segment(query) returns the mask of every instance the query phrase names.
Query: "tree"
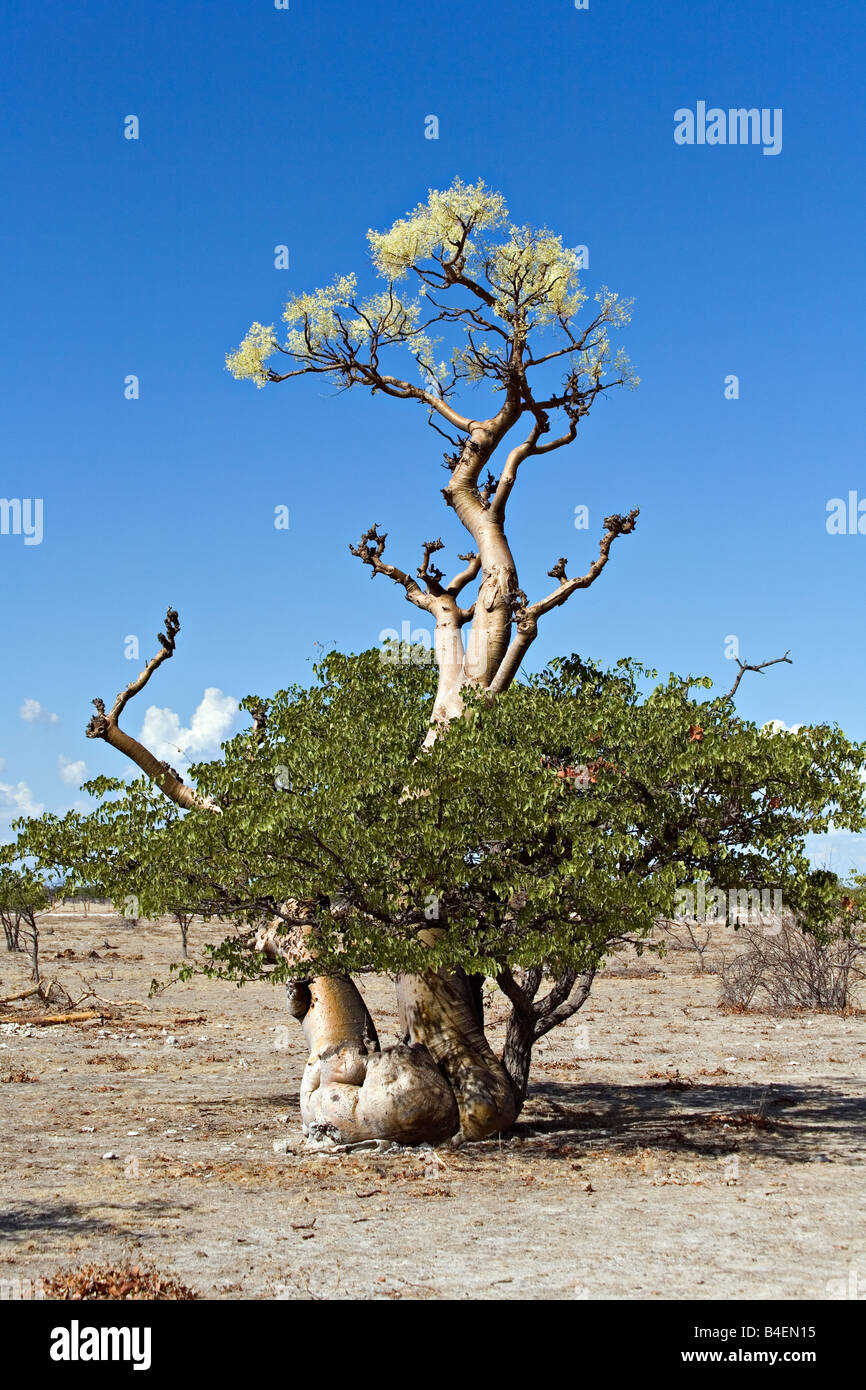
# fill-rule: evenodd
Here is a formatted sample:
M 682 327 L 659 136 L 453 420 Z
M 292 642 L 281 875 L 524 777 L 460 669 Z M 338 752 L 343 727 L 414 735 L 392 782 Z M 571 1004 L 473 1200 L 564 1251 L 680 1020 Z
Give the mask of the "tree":
M 115 899 L 134 892 L 145 915 L 157 915 L 183 899 L 203 915 L 240 924 L 209 952 L 208 972 L 237 982 L 263 975 L 288 983 L 293 1010 L 302 1017 L 310 1052 L 301 1099 L 306 1124 L 334 1126 L 346 1138 L 443 1139 L 490 1100 L 474 1090 L 483 1040 L 483 1011 L 473 981 L 492 975 L 512 1005 L 502 1063 L 516 1115 L 525 1097 L 533 1045 L 581 1008 L 605 954 L 624 940 L 642 946 L 657 919 L 671 916 L 680 884 L 705 880 L 719 890 L 772 887 L 815 935 L 837 920 L 847 901 L 834 875 L 810 869 L 803 838 L 833 825 L 859 830 L 866 822 L 860 768 L 865 750 L 829 726 L 774 736 L 737 717 L 730 695 L 699 698 L 709 682 L 673 679 L 645 688 L 656 676 L 627 661 L 608 673 L 572 657 L 488 700 L 484 691 L 466 690 L 464 717 L 448 723 L 430 747 L 418 754 L 436 694 L 436 674 L 424 663 L 388 661 L 376 650 L 353 657 L 328 655 L 313 686 L 246 700 L 254 725 L 225 744 L 221 759 L 193 767 L 198 797 L 217 812 L 183 812 L 144 778 L 129 784 L 101 777 L 88 787 L 101 801 L 96 811 L 30 821 L 18 847 L 44 868 L 62 863 L 74 877 Z M 345 1014 L 326 1008 L 335 996 L 349 1007 L 355 972 L 395 970 L 407 1045 L 380 1051 L 373 1021 L 361 1004 L 346 1036 Z M 441 1029 L 442 1000 L 472 1010 L 472 1033 Z M 431 1041 L 420 1046 L 411 1031 L 423 1027 Z
M 8 888 L 4 885 L 3 900 L 0 904 L 0 919 L 3 925 L 7 951 L 20 951 L 20 926 L 21 918 L 19 908 L 15 902 L 11 901 L 8 895 Z
M 46 863 L 59 853 L 104 884 L 124 880 L 142 903 L 195 902 L 204 916 L 240 918 L 249 930 L 215 948 L 215 968 L 240 975 L 265 968 L 292 981 L 291 1008 L 302 1021 L 311 1054 L 302 1092 L 303 1119 L 351 1138 L 441 1139 L 455 1132 L 475 1139 L 508 1127 L 523 1100 L 533 1041 L 579 1008 L 610 941 L 648 930 L 652 904 L 668 905 L 683 865 L 720 870 L 735 843 L 763 883 L 768 866 L 762 816 L 752 806 L 771 779 L 766 746 L 724 706 L 692 706 L 692 682 L 672 682 L 642 701 L 634 671 L 608 677 L 575 661 L 524 687 L 514 681 L 543 616 L 600 577 L 617 537 L 634 532 L 638 510 L 606 517 L 597 556 L 585 574 L 569 578 L 565 556 L 548 571 L 556 586 L 532 602 L 521 587 L 506 528 L 506 512 L 522 466 L 572 444 L 595 401 L 612 388 L 637 383 L 611 335 L 630 320 L 630 304 L 603 287 L 588 311 L 578 255 L 550 231 L 511 225 L 500 195 L 459 180 L 368 241 L 382 289 L 362 297 L 352 274 L 288 301 L 285 338 L 257 322 L 227 364 L 234 375 L 262 386 L 308 375 L 420 405 L 447 444 L 444 498 L 472 539 L 450 581 L 434 562 L 443 541 L 424 541 L 415 576 L 386 560 L 386 534 L 374 523 L 351 550 L 375 576 L 384 575 L 433 618 L 436 679 L 402 650 L 325 663 L 318 687 L 245 702 L 253 728 L 226 746 L 226 762 L 194 767 L 195 787 L 119 727 L 125 707 L 175 651 L 179 615 L 170 608 L 158 652 L 108 711 L 99 699 L 87 732 L 126 754 L 153 782 L 121 786 L 101 778 L 91 788 L 109 798 L 87 823 L 44 819 L 27 840 Z M 830 804 L 853 823 L 860 811 L 851 771 L 857 750 L 834 732 L 819 730 L 790 745 L 791 786 L 775 794 L 796 825 L 819 828 Z M 352 971 L 394 969 L 406 1043 L 382 1052 Z M 497 1059 L 485 1036 L 478 977 L 495 973 L 513 1008 L 505 1057 Z M 795 893 L 818 895 L 823 912 L 834 889 L 811 881 L 800 845 L 790 855 L 773 840 L 771 866 L 787 869 Z M 457 402 L 468 385 L 485 406 L 478 419 Z M 731 750 L 755 757 L 748 776 L 739 776 Z M 703 762 L 717 748 L 716 781 L 705 786 Z M 648 739 L 655 761 L 635 741 L 637 730 Z
M 191 912 L 178 908 L 174 908 L 171 913 L 180 929 L 181 936 L 182 954 L 184 959 L 188 959 L 188 938 L 189 928 L 195 914 Z
M 39 936 L 37 914 L 48 907 L 50 899 L 42 877 L 25 862 L 20 859 L 14 845 L 5 845 L 0 848 L 0 912 L 8 950 L 21 950 L 21 933 L 23 928 L 27 952 L 30 958 L 33 983 L 39 986 Z
M 361 298 L 354 275 L 337 277 L 329 286 L 291 299 L 283 312 L 288 334 L 281 343 L 272 329 L 255 322 L 237 353 L 226 359 L 234 375 L 261 384 L 320 374 L 342 385 L 421 404 L 433 428 L 447 440 L 450 479 L 442 495 L 471 537 L 474 548 L 459 556 L 463 566 L 448 583 L 432 557 L 443 548 L 440 539 L 425 542 L 416 578 L 384 559 L 386 536 L 374 523 L 352 550 L 365 564 L 403 587 L 409 601 L 434 617 L 438 685 L 427 747 L 444 724 L 462 712 L 466 685 L 498 694 L 510 685 L 545 613 L 595 581 L 607 563 L 614 539 L 634 530 L 638 511 L 607 517 L 597 559 L 585 574 L 569 579 L 562 556 L 550 571 L 558 587 L 533 603 L 522 590 L 506 532 L 506 510 L 521 465 L 573 443 L 581 421 L 601 394 L 633 380 L 625 353 L 613 347 L 610 334 L 628 322 L 631 306 L 606 288 L 599 291 L 583 325 L 577 321 L 588 297 L 579 282 L 580 257 L 549 230 L 509 224 L 504 199 L 480 182 L 467 186 L 457 179 L 449 190 L 435 193 L 384 233 L 368 233 L 373 266 L 386 288 Z M 460 1125 L 471 1136 L 495 1131 L 512 1122 L 514 1107 L 509 1080 L 479 1029 L 474 996 L 462 979 L 421 974 L 403 979 L 400 990 L 411 1043 L 455 1050 L 463 1059 L 469 1077 Z M 356 1039 L 362 999 L 350 983 L 322 979 L 316 987 L 334 1024 L 330 1039 Z M 476 420 L 454 404 L 462 385 L 485 386 L 494 397 L 487 417 Z M 418 382 L 390 372 L 386 359 L 401 356 L 414 364 Z M 517 427 L 523 438 L 508 447 L 497 479 L 487 467 Z M 435 332 L 449 337 L 450 360 L 438 359 Z M 460 596 L 477 580 L 476 602 L 463 607 Z M 409 278 L 418 293 L 403 297 L 398 286 Z M 286 371 L 267 365 L 281 355 Z M 555 383 L 553 373 L 564 366 L 564 379 Z

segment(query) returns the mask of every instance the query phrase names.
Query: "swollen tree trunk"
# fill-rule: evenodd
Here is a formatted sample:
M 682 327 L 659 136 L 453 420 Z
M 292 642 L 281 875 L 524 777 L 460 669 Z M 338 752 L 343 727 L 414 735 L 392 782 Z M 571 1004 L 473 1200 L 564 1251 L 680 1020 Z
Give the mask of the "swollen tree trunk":
M 370 1014 L 356 985 L 349 977 L 318 976 L 306 981 L 294 981 L 289 987 L 289 1011 L 301 1021 L 309 1055 L 302 1080 L 300 1102 L 305 1131 L 314 1138 L 324 1133 L 347 1144 L 370 1139 L 387 1139 L 405 1144 L 442 1143 L 455 1134 L 460 1122 L 457 1100 L 447 1077 L 422 1042 L 409 1042 L 382 1049 Z M 259 933 L 255 947 L 272 956 L 285 955 L 294 961 L 315 962 L 315 924 L 309 913 L 311 904 L 284 904 L 284 913 L 293 915 L 297 925 L 288 935 L 279 934 L 277 922 Z
M 470 980 L 462 970 L 452 973 L 440 970 L 424 974 L 409 974 L 398 977 L 397 994 L 401 1026 L 411 1042 L 426 1047 L 447 1080 L 455 1098 L 459 1115 L 461 1136 L 466 1139 L 478 1139 L 510 1127 L 516 1115 L 515 1099 L 508 1075 L 487 1041 Z

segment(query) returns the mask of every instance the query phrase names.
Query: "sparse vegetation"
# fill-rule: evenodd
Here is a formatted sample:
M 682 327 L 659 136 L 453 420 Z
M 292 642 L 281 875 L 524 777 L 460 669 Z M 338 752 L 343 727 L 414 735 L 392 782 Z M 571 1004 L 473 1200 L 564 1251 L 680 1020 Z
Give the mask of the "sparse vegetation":
M 852 989 L 866 977 L 866 940 L 862 932 L 842 925 L 830 926 L 818 933 L 804 930 L 791 918 L 785 920 L 772 932 L 756 927 L 740 927 L 737 953 L 721 957 L 718 969 L 721 1005 L 737 1011 L 762 1006 L 783 1014 L 803 1010 L 845 1012 L 852 1004 Z

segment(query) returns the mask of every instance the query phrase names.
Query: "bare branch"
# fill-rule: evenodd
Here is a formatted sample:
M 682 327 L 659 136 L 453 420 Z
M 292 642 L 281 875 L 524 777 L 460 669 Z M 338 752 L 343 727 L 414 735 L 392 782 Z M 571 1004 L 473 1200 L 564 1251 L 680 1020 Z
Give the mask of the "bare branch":
M 433 418 L 433 413 L 431 409 L 428 419 L 428 424 L 458 451 L 461 447 L 461 441 L 456 439 L 438 426 Z
M 566 567 L 568 562 L 566 557 L 560 557 L 554 566 L 547 572 L 549 577 L 556 578 L 562 582 L 566 582 Z
M 283 374 L 270 369 L 265 372 L 266 380 L 276 383 L 309 374 L 341 376 L 346 386 L 362 384 L 395 398 L 418 400 L 440 415 L 461 432 L 470 429 L 471 421 L 452 408 L 444 398 L 400 378 L 380 373 L 374 353 L 368 361 L 360 361 L 352 350 L 339 351 L 334 346 L 327 354 L 320 352 L 316 354 L 317 360 Z
M 748 671 L 761 673 L 768 667 L 779 663 L 793 664 L 788 651 L 782 657 L 755 664 L 745 663 L 736 658 L 739 669 L 738 674 L 731 689 L 728 693 L 726 698 L 732 698 L 736 692 L 744 674 Z
M 441 593 L 441 581 L 444 576 L 444 572 L 434 565 L 430 566 L 431 555 L 444 548 L 444 542 L 440 539 L 424 542 L 422 562 L 417 571 L 418 576 L 424 583 L 429 593 L 437 594 Z
M 165 624 L 165 633 L 159 632 L 156 637 L 162 648 L 147 664 L 137 678 L 118 694 L 108 718 L 116 723 L 129 700 L 143 689 L 157 668 L 174 654 L 177 634 L 180 628 L 178 613 L 168 607 Z
M 605 533 L 601 540 L 598 557 L 593 563 L 585 575 L 569 580 L 564 575 L 565 560 L 561 560 L 549 573 L 554 577 L 560 577 L 560 584 L 558 589 L 544 599 L 532 605 L 531 609 L 537 617 L 564 603 L 574 590 L 588 588 L 601 573 L 608 561 L 612 543 L 618 536 L 633 533 L 640 508 L 635 508 L 626 517 L 616 514 L 604 518 Z
M 456 575 L 446 586 L 445 592 L 455 597 L 477 576 L 481 567 L 481 561 L 479 555 L 474 552 L 459 554 L 458 558 L 466 562 L 466 568 Z
M 427 611 L 431 611 L 430 599 L 421 589 L 415 580 L 397 567 L 384 562 L 383 557 L 388 533 L 379 533 L 378 524 L 374 523 L 362 536 L 358 546 L 348 546 L 351 553 L 361 559 L 363 563 L 371 567 L 373 579 L 378 574 L 385 575 L 404 587 L 408 599 L 417 606 Z
M 537 410 L 532 428 L 524 441 L 509 452 L 501 474 L 495 496 L 491 505 L 491 512 L 500 523 L 504 517 L 506 504 L 511 492 L 521 463 L 536 450 L 537 440 L 549 427 L 547 416 L 543 411 Z
M 576 439 L 579 418 L 576 414 L 571 421 L 568 430 L 562 435 L 543 444 L 539 444 L 530 451 L 534 455 L 544 455 L 566 446 Z

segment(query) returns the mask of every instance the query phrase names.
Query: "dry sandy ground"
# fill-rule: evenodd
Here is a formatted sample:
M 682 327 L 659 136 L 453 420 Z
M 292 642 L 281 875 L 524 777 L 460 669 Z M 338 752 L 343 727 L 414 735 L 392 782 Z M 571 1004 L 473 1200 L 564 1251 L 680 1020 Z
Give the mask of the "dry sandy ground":
M 150 981 L 180 955 L 176 928 L 167 923 L 124 928 L 116 918 L 53 914 L 43 921 L 43 973 L 81 994 L 84 980 L 105 999 L 139 1000 L 102 1019 L 50 1028 L 0 1022 L 0 1289 L 93 1262 L 135 1262 L 179 1277 L 206 1298 L 307 1298 L 787 1298 L 866 1297 L 866 1104 L 863 1099 L 866 1017 L 811 1014 L 790 1018 L 722 1013 L 714 976 L 695 974 L 694 957 L 677 953 L 658 961 L 618 959 L 600 978 L 585 1009 L 537 1053 L 530 1099 L 513 1138 L 453 1150 L 331 1155 L 303 1151 L 297 1093 L 306 1054 L 299 1026 L 286 1013 L 282 991 L 262 983 L 242 989 L 200 979 L 173 987 L 144 1006 Z M 393 990 L 385 978 L 364 986 L 384 1042 L 396 1040 Z M 26 957 L 1 953 L 0 997 L 27 987 Z M 496 993 L 490 1009 L 493 1040 L 500 1041 L 506 1001 Z M 26 1002 L 3 1007 L 3 1019 L 35 1013 Z M 190 944 L 198 949 L 213 929 L 193 925 Z

